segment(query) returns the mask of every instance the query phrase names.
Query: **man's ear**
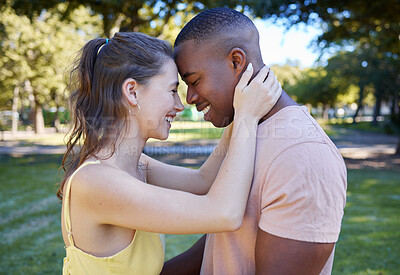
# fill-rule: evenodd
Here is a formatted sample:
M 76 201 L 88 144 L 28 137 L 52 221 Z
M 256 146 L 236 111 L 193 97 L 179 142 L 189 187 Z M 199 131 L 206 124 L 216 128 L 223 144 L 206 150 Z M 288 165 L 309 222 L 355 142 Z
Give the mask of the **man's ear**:
M 122 85 L 122 92 L 124 97 L 132 107 L 137 105 L 137 92 L 140 85 L 137 82 L 137 81 L 131 78 L 129 78 L 125 80 Z
M 247 57 L 245 51 L 240 48 L 233 48 L 229 53 L 229 58 L 232 63 L 232 67 L 234 71 L 235 69 L 235 74 L 238 76 L 245 70 Z

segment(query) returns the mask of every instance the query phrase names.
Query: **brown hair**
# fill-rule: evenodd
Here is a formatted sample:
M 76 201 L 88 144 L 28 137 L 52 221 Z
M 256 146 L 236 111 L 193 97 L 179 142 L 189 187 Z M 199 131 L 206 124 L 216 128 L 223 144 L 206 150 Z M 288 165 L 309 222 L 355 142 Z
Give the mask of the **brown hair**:
M 67 140 L 67 149 L 64 155 L 61 168 L 65 173 L 57 193 L 58 198 L 62 200 L 64 185 L 73 172 L 86 160 L 97 153 L 106 146 L 111 146 L 112 150 L 110 156 L 114 154 L 119 137 L 127 128 L 126 121 L 128 117 L 128 103 L 123 99 L 122 90 L 122 84 L 128 78 L 133 78 L 140 84 L 145 85 L 154 76 L 160 73 L 162 67 L 168 59 L 173 57 L 172 47 L 169 43 L 140 33 L 129 32 L 125 33 L 115 33 L 112 39 L 97 38 L 90 41 L 80 50 L 78 59 L 74 63 L 70 75 L 70 83 L 68 88 L 71 92 L 69 99 L 71 118 L 70 122 L 71 130 Z

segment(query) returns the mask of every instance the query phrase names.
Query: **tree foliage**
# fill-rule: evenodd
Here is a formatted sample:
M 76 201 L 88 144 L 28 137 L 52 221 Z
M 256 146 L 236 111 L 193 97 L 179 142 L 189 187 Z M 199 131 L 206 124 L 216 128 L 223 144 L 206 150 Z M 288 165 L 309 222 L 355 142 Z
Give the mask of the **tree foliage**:
M 96 30 L 96 20 L 88 14 L 88 11 L 83 8 L 74 11 L 75 20 L 68 23 L 61 21 L 60 15 L 66 6 L 61 4 L 57 8 L 59 12 L 43 11 L 40 15 L 30 19 L 25 16 L 18 16 L 8 5 L 0 8 L 0 52 L 1 74 L 0 78 L 1 88 L 7 96 L 3 99 L 7 106 L 12 99 L 12 91 L 15 86 L 24 87 L 23 98 L 32 97 L 37 114 L 41 115 L 41 108 L 45 105 L 60 105 L 60 101 L 54 104 L 53 100 L 65 101 L 63 96 L 66 82 L 63 76 L 67 64 L 73 61 L 69 59 L 81 47 L 88 36 L 89 31 L 91 36 Z M 36 129 L 43 129 L 43 125 L 36 125 Z M 90 29 L 84 28 L 90 20 Z
M 286 0 L 271 0 L 267 1 L 257 1 L 253 9 L 255 16 L 264 17 L 280 18 L 285 20 L 287 26 L 291 26 L 303 22 L 309 24 L 322 24 L 324 33 L 317 39 L 321 46 L 340 45 L 350 45 L 355 42 L 366 43 L 372 43 L 383 52 L 390 52 L 394 54 L 400 54 L 399 40 L 400 26 L 400 2 L 397 0 L 377 1 L 373 0 L 328 0 L 323 1 L 311 0 L 296 1 Z
M 119 0 L 85 0 L 81 1 L 71 0 L 39 0 L 35 1 L 25 0 L 14 0 L 11 7 L 20 15 L 25 15 L 29 18 L 35 18 L 44 10 L 51 10 L 60 3 L 64 3 L 68 6 L 62 14 L 62 18 L 68 20 L 74 19 L 72 15 L 74 10 L 83 6 L 89 7 L 92 12 L 101 16 L 103 24 L 103 35 L 110 37 L 117 31 L 138 31 L 146 33 L 153 36 L 159 36 L 162 32 L 165 25 L 172 21 L 176 26 L 183 26 L 187 21 L 188 14 L 195 14 L 206 8 L 220 7 L 224 6 L 232 8 L 240 7 L 241 1 L 236 1 L 219 0 L 215 1 L 209 0 L 202 1 L 188 0 L 149 0 L 145 1 L 137 0 L 127 0 L 123 1 Z M 6 2 L 8 0 L 0 0 L 0 4 Z

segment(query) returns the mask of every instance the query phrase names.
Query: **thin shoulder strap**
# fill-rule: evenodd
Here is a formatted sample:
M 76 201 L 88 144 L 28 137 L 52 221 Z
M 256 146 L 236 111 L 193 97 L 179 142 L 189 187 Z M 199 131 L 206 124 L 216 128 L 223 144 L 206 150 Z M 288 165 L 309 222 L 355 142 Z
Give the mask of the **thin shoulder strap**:
M 64 217 L 65 227 L 68 234 L 68 238 L 70 245 L 74 246 L 74 243 L 72 235 L 71 221 L 69 207 L 70 209 L 70 196 L 71 182 L 74 175 L 82 168 L 90 164 L 98 164 L 101 162 L 98 160 L 96 161 L 89 161 L 84 163 L 74 171 L 74 173 L 68 178 L 67 183 L 66 191 L 64 199 Z

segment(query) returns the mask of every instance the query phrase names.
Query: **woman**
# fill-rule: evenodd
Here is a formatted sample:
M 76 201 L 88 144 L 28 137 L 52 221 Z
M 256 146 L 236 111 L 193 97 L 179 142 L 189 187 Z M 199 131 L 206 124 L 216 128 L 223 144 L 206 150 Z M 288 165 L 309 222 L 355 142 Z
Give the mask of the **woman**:
M 62 203 L 62 231 L 67 253 L 63 270 L 63 274 L 158 274 L 162 269 L 164 254 L 162 235 L 155 233 L 184 234 L 229 231 L 237 229 L 241 224 L 252 178 L 255 152 L 255 140 L 258 120 L 270 110 L 280 96 L 279 85 L 274 85 L 274 90 L 269 92 L 263 81 L 269 71 L 265 68 L 247 85 L 253 73 L 251 65 L 244 73 L 236 88 L 234 100 L 235 122 L 222 139 L 226 148 L 230 135 L 234 136 L 230 142 L 228 151 L 220 169 L 221 157 L 213 154 L 209 161 L 213 166 L 203 170 L 208 176 L 189 179 L 198 182 L 201 189 L 192 191 L 197 194 L 158 187 L 146 183 L 146 176 L 139 166 L 139 158 L 148 138 L 167 139 L 173 118 L 184 108 L 177 94 L 178 75 L 171 48 L 166 42 L 138 33 L 118 33 L 111 39 L 93 39 L 82 48 L 80 58 L 72 72 L 77 77 L 70 99 L 73 128 L 67 144 L 67 151 L 63 160 L 63 167 L 66 172 L 58 193 Z

